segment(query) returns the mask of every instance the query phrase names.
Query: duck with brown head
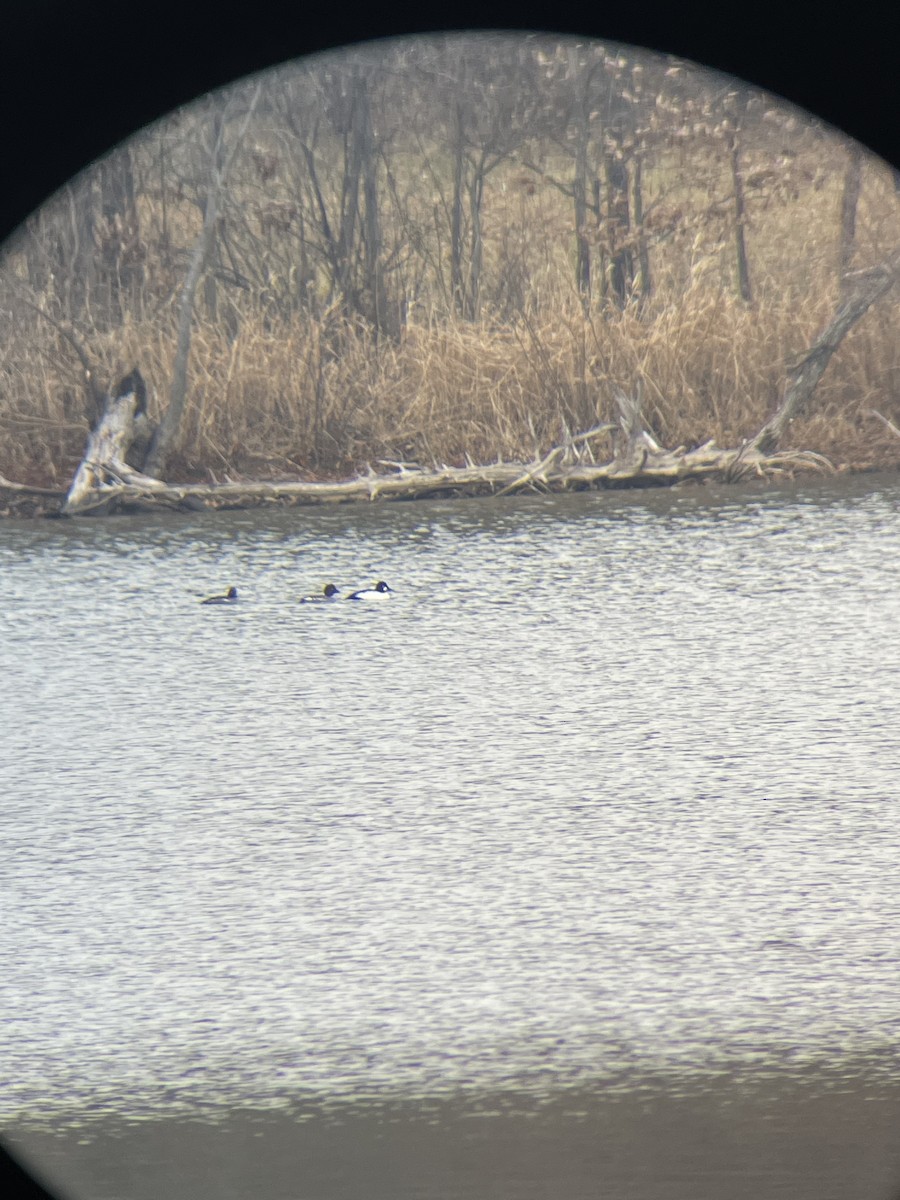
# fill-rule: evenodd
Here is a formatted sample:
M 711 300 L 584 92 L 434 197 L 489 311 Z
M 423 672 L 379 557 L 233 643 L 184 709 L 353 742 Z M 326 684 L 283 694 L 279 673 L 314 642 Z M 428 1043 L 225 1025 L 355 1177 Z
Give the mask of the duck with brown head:
M 238 598 L 237 587 L 231 586 L 225 594 L 211 596 L 201 601 L 201 605 L 228 604 L 237 602 Z
M 332 583 L 328 583 L 324 588 L 322 592 L 302 598 L 300 602 L 304 604 L 315 603 L 327 603 L 339 598 L 340 594 L 340 590 Z

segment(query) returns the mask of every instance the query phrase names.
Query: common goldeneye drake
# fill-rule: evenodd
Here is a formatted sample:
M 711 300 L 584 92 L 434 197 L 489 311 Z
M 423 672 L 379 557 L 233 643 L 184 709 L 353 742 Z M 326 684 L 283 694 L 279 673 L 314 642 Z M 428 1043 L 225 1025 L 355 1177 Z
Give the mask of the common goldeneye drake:
M 385 598 L 394 591 L 383 581 L 379 581 L 373 588 L 363 589 L 356 591 L 347 596 L 347 599 L 354 600 L 361 600 L 379 598 Z
M 325 586 L 322 593 L 305 597 L 301 599 L 300 603 L 318 603 L 331 601 L 339 597 L 339 590 L 334 584 L 330 583 Z
M 205 599 L 199 602 L 204 605 L 219 604 L 226 604 L 238 601 L 238 593 L 236 587 L 233 586 L 228 589 L 227 594 L 212 596 Z

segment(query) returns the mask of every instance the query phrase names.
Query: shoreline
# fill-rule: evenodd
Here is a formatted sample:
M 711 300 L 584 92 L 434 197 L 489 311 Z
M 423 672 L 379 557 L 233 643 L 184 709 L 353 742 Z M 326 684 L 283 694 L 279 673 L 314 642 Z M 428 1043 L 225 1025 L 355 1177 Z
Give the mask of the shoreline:
M 802 462 L 792 471 L 789 466 L 772 472 L 727 479 L 719 472 L 707 475 L 688 472 L 663 476 L 601 474 L 602 467 L 588 473 L 582 470 L 554 479 L 529 477 L 529 464 L 514 463 L 464 468 L 448 468 L 432 474 L 402 467 L 389 475 L 363 474 L 347 477 L 300 479 L 230 479 L 220 484 L 205 484 L 194 481 L 165 484 L 163 503 L 149 503 L 137 493 L 130 499 L 125 488 L 116 489 L 116 511 L 67 514 L 62 511 L 69 490 L 15 482 L 0 474 L 0 520 L 70 520 L 81 516 L 132 515 L 144 513 L 246 511 L 261 507 L 282 508 L 449 499 L 488 499 L 511 493 L 512 488 L 502 486 L 507 475 L 518 475 L 528 493 L 557 494 L 594 491 L 647 491 L 686 486 L 706 487 L 711 483 L 731 486 L 755 480 L 764 487 L 808 477 L 857 476 L 900 471 L 900 458 L 887 456 L 883 461 L 832 463 L 818 469 Z

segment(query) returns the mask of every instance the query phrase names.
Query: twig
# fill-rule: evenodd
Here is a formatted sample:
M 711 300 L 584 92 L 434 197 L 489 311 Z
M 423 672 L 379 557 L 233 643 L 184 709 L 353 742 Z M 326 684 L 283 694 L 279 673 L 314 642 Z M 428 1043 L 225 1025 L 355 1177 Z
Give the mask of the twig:
M 0 473 L 0 489 L 2 489 L 29 494 L 41 495 L 59 498 L 65 497 L 67 491 L 17 483 L 8 479 Z

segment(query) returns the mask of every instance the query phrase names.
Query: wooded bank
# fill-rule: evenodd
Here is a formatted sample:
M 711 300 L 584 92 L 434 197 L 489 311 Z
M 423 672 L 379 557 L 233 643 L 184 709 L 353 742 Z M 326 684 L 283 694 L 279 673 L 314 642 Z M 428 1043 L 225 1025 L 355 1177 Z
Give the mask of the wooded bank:
M 531 489 L 640 486 L 801 470 L 900 464 L 900 358 L 896 296 L 861 323 L 859 317 L 893 281 L 893 266 L 878 267 L 900 243 L 900 175 L 836 134 L 743 85 L 634 49 L 544 38 L 453 36 L 364 47 L 286 67 L 175 114 L 90 169 L 30 220 L 0 260 L 0 512 L 108 513 L 125 508 L 333 502 L 446 494 L 508 494 Z M 626 425 L 618 395 L 642 398 L 639 438 Z M 134 363 L 141 372 L 114 383 Z

